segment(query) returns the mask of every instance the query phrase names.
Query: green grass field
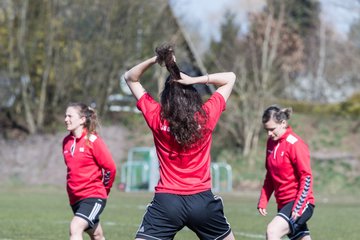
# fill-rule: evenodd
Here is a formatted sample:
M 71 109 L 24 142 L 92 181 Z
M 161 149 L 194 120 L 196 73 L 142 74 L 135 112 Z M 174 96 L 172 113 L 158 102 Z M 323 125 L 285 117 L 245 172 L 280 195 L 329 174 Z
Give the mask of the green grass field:
M 16 187 L 0 187 L 0 240 L 13 240 L 68 239 L 68 226 L 72 215 L 64 189 L 51 187 L 34 188 Z M 359 239 L 360 233 L 358 219 L 360 211 L 360 203 L 359 196 L 317 196 L 317 203 L 313 217 L 309 222 L 312 238 L 316 240 L 329 239 L 335 240 L 339 239 Z M 106 208 L 101 217 L 102 223 L 107 239 L 113 240 L 117 239 L 122 240 L 133 239 L 148 202 L 152 199 L 152 193 L 143 192 L 129 193 L 120 192 L 114 189 L 111 195 Z M 256 209 L 257 193 L 221 193 L 225 206 L 225 212 L 237 239 L 264 239 L 264 233 L 267 223 L 275 213 L 275 203 L 271 202 L 268 211 L 271 216 L 265 217 L 259 216 Z M 184 229 L 176 235 L 176 240 L 188 240 L 197 239 L 195 235 L 188 229 Z

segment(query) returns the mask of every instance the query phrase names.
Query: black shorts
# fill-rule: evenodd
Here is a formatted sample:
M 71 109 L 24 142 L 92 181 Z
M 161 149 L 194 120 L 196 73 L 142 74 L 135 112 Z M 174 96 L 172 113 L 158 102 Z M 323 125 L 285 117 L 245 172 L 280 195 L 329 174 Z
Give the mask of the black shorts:
M 222 199 L 214 194 L 209 190 L 201 193 L 190 195 L 180 195 L 164 193 L 155 193 L 153 200 L 148 206 L 140 226 L 135 237 L 149 240 L 160 239 L 165 240 L 174 238 L 175 234 L 185 226 L 194 231 L 199 238 L 204 240 L 209 239 L 223 239 L 230 234 L 231 228 L 224 215 Z
M 302 215 L 298 218 L 297 218 L 295 222 L 291 219 L 292 210 L 294 202 L 294 201 L 287 203 L 282 209 L 280 209 L 277 215 L 285 219 L 289 224 L 290 229 L 290 233 L 287 235 L 291 240 L 300 239 L 305 236 L 310 234 L 310 232 L 308 228 L 306 223 L 312 216 L 314 209 L 315 206 L 312 204 L 307 204 L 305 210 Z
M 79 201 L 72 205 L 71 206 L 74 215 L 82 218 L 88 222 L 89 226 L 89 228 L 93 228 L 95 224 L 99 223 L 99 217 L 103 210 L 104 210 L 106 203 L 106 199 L 96 198 L 87 198 Z

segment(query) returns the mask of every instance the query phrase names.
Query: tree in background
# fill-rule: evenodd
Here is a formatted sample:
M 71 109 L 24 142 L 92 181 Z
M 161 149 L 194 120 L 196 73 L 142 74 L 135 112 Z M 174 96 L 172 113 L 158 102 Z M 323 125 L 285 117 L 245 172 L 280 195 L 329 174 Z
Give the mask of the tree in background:
M 232 17 L 226 17 L 222 29 L 220 42 L 211 42 L 211 55 L 208 57 L 214 64 L 208 63 L 209 69 L 218 68 L 221 70 L 229 69 L 237 73 L 238 80 L 234 89 L 233 100 L 229 103 L 227 113 L 224 115 L 225 121 L 221 122 L 221 133 L 224 136 L 223 141 L 230 147 L 234 147 L 244 155 L 248 156 L 253 153 L 257 145 L 261 125 L 258 121 L 265 106 L 274 99 L 274 95 L 278 95 L 283 89 L 286 84 L 303 69 L 303 53 L 304 49 L 303 42 L 300 36 L 285 25 L 284 21 L 285 9 L 283 4 L 279 12 L 274 14 L 274 8 L 269 8 L 263 12 L 250 15 L 251 23 L 249 32 L 243 37 L 238 35 L 236 29 L 240 29 L 235 24 Z M 249 156 L 250 167 L 254 165 L 254 159 Z
M 351 25 L 348 38 L 349 44 L 344 45 L 349 47 L 348 53 L 353 53 L 348 55 L 351 56 L 351 60 L 347 62 L 347 64 L 351 62 L 351 65 L 345 65 L 347 70 L 351 71 L 348 71 L 350 80 L 350 84 L 354 86 L 354 89 L 359 89 L 360 85 L 360 78 L 359 74 L 360 64 L 360 57 L 359 59 L 360 53 L 360 18 Z M 355 94 L 359 94 L 359 92 L 355 92 Z M 350 68 L 347 67 L 350 66 Z
M 91 5 L 88 0 L 43 0 L 35 1 L 5 0 L 0 2 L 0 81 L 4 80 L 13 96 L 17 96 L 15 102 L 1 113 L 11 124 L 22 131 L 33 133 L 54 130 L 62 120 L 63 109 L 68 101 L 83 101 L 95 104 L 101 115 L 106 114 L 108 95 L 118 91 L 119 74 L 134 63 L 146 56 L 153 54 L 154 47 L 164 42 L 174 42 L 178 47 L 184 43 L 184 32 L 169 10 L 169 3 L 164 0 L 143 1 L 139 0 L 126 0 L 92 1 Z M 332 33 L 318 21 L 319 7 L 317 1 L 292 1 L 269 1 L 268 5 L 262 12 L 250 15 L 250 27 L 246 34 L 240 35 L 240 27 L 235 20 L 235 13 L 226 13 L 221 29 L 221 40 L 211 42 L 209 53 L 205 58 L 208 71 L 232 70 L 237 72 L 238 80 L 232 97 L 237 101 L 231 101 L 230 110 L 223 116 L 229 120 L 220 123 L 224 131 L 222 143 L 235 148 L 245 155 L 249 155 L 256 146 L 260 125 L 253 119 L 258 119 L 264 106 L 276 97 L 290 97 L 308 100 L 322 99 L 323 95 L 334 96 L 335 91 L 327 91 L 331 88 L 336 89 L 358 82 L 359 52 L 356 42 L 358 25 L 354 22 L 348 43 L 327 37 Z M 310 95 L 295 96 L 294 92 L 307 80 L 310 87 L 302 92 Z M 150 86 L 145 85 L 150 91 L 159 92 L 162 85 L 160 81 L 158 85 Z M 189 56 L 181 55 L 190 51 L 177 51 L 179 60 L 188 60 Z M 162 79 L 160 72 L 150 73 L 151 77 Z
M 298 86 L 302 90 L 302 94 L 298 95 L 295 99 L 304 100 L 321 103 L 332 103 L 346 100 L 351 95 L 360 87 L 358 74 L 359 64 L 359 56 L 360 52 L 356 46 L 356 36 L 357 22 L 356 20 L 350 28 L 348 37 L 340 35 L 334 31 L 333 26 L 327 26 L 325 22 L 320 22 L 317 32 L 313 35 L 319 39 L 316 45 L 310 43 L 308 48 L 315 53 L 313 58 L 310 58 L 311 62 L 307 66 L 306 70 L 298 80 L 294 86 Z M 346 9 L 345 3 L 339 3 L 336 7 Z M 347 9 L 349 11 L 353 11 L 358 12 L 358 9 Z
M 299 35 L 303 42 L 305 47 L 303 53 L 303 63 L 304 67 L 302 72 L 298 72 L 298 79 L 304 82 L 304 78 L 308 80 L 307 84 L 310 88 L 303 92 L 301 97 L 306 98 L 310 98 L 313 100 L 319 100 L 323 98 L 322 93 L 324 92 L 318 89 L 322 86 L 325 58 L 324 58 L 326 49 L 325 38 L 325 29 L 320 20 L 320 12 L 321 10 L 319 1 L 307 0 L 302 1 L 290 0 L 283 2 L 285 8 L 284 23 L 291 31 Z M 267 0 L 268 6 L 274 6 L 275 15 L 280 12 L 281 2 L 274 0 Z M 287 88 L 287 91 L 282 92 L 283 97 L 294 98 L 292 88 L 299 86 L 289 85 L 293 87 Z
M 359 74 L 360 64 L 360 18 L 350 26 L 347 40 L 342 42 L 340 41 L 332 41 L 329 47 L 333 50 L 328 58 L 328 64 L 329 66 L 326 70 L 326 74 L 334 87 L 338 90 L 337 92 L 340 96 L 341 101 L 338 105 L 338 114 L 354 119 L 356 123 L 353 127 L 353 133 L 358 133 L 360 128 L 360 120 L 359 116 L 360 112 L 360 78 Z
M 250 30 L 243 36 L 239 36 L 239 29 L 234 20 L 234 15 L 227 14 L 221 29 L 221 40 L 211 42 L 211 53 L 206 56 L 209 71 L 219 68 L 222 70 L 231 69 L 237 73 L 238 80 L 232 97 L 237 99 L 230 102 L 227 113 L 223 116 L 227 120 L 220 123 L 222 139 L 218 144 L 220 152 L 225 144 L 229 149 L 236 148 L 249 159 L 250 165 L 254 163 L 251 155 L 256 149 L 261 125 L 253 119 L 260 119 L 264 105 L 276 102 L 282 98 L 313 101 L 321 103 L 326 103 L 348 96 L 354 89 L 358 89 L 359 50 L 356 46 L 358 26 L 355 22 L 351 29 L 348 41 L 339 38 L 319 19 L 320 9 L 319 1 L 269 1 L 265 9 L 261 12 L 250 15 Z M 358 99 L 354 97 L 350 99 Z
M 9 0 L 2 2 L 1 7 L 5 16 L 4 21 L 2 36 L 4 49 L 2 63 L 3 61 L 2 70 L 11 80 L 13 86 L 14 94 L 19 90 L 21 98 L 12 109 L 18 112 L 22 109 L 25 121 L 24 125 L 21 129 L 25 129 L 30 133 L 35 133 L 44 121 L 45 90 L 48 79 L 49 67 L 48 63 L 51 63 L 50 55 L 46 53 L 51 45 L 51 33 L 48 39 L 44 38 L 45 32 L 51 29 L 51 21 L 46 13 L 46 9 L 50 15 L 52 9 L 50 1 L 37 2 L 29 5 L 29 1 L 13 1 Z M 7 113 L 10 117 L 13 112 L 9 111 Z M 38 87 L 39 91 L 35 91 L 35 87 Z M 40 108 L 35 108 L 35 103 Z M 37 97 L 37 101 L 32 100 Z M 20 124 L 14 124 L 20 126 Z
M 354 46 L 355 47 L 359 50 L 360 50 L 360 19 L 356 21 L 350 26 L 349 37 L 348 35 L 349 40 Z
M 80 0 L 76 1 L 66 0 L 41 0 L 37 1 L 21 0 L 6 0 L 0 2 L 0 69 L 1 79 L 12 84 L 9 89 L 16 98 L 15 102 L 7 108 L 7 112 L 0 119 L 13 122 L 11 125 L 24 132 L 32 134 L 56 129 L 61 120 L 64 107 L 70 101 L 83 101 L 96 107 L 100 115 L 106 114 L 109 95 L 118 91 L 118 82 L 120 73 L 125 71 L 127 66 L 153 54 L 154 46 L 171 41 L 180 47 L 184 43 L 184 39 L 177 23 L 171 14 L 167 0 L 142 1 L 138 0 L 124 0 L 94 1 Z M 158 86 L 149 86 L 145 83 L 146 87 L 151 90 L 158 91 Z M 179 61 L 190 57 L 189 56 L 179 56 Z

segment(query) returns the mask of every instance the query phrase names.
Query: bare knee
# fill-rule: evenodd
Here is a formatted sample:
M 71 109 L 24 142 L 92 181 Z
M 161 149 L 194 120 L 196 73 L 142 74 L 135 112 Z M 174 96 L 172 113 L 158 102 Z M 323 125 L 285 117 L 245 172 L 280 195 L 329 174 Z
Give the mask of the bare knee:
M 70 239 L 82 239 L 82 234 L 84 230 L 81 226 L 77 224 L 72 222 L 70 225 L 69 233 L 70 237 Z
M 82 238 L 82 236 L 83 230 L 80 229 L 75 227 L 74 229 L 74 227 L 70 227 L 69 233 L 70 239 L 71 240 L 83 239 Z
M 276 233 L 274 230 L 274 229 L 268 227 L 266 231 L 266 239 L 269 240 L 275 239 Z
M 89 234 L 91 238 L 91 240 L 105 240 L 105 238 L 102 232 L 95 232 L 90 235 L 91 234 Z
M 289 226 L 286 220 L 285 221 L 282 217 L 276 216 L 275 216 L 273 220 L 268 224 L 266 232 L 266 239 L 271 240 L 279 240 L 288 233 L 289 233 Z
M 275 226 L 270 223 L 267 227 L 266 234 L 266 239 L 269 240 L 280 240 L 282 236 L 282 233 L 275 227 L 277 226 Z
M 88 225 L 87 221 L 79 217 L 76 216 L 75 215 L 70 224 L 70 228 L 69 232 L 70 236 L 70 240 L 83 240 L 82 235 L 84 231 L 88 226 Z
M 88 235 L 90 236 L 91 240 L 105 240 L 105 239 L 102 228 L 100 224 L 99 224 L 95 226 L 94 227 L 94 228 L 87 231 Z

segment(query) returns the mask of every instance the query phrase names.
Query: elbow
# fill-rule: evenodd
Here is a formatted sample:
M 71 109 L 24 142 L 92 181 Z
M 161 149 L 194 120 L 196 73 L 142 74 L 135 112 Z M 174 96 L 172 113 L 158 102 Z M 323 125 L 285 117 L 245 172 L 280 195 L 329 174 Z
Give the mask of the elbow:
M 123 79 L 126 83 L 127 82 L 129 77 L 129 73 L 127 70 L 123 75 Z
M 128 71 L 124 73 L 123 78 L 124 79 L 126 83 L 133 82 L 138 82 L 138 78 L 137 80 L 136 77 L 132 75 L 130 71 Z
M 236 74 L 233 72 L 228 73 L 230 74 L 229 81 L 232 83 L 230 84 L 234 84 L 236 80 Z

